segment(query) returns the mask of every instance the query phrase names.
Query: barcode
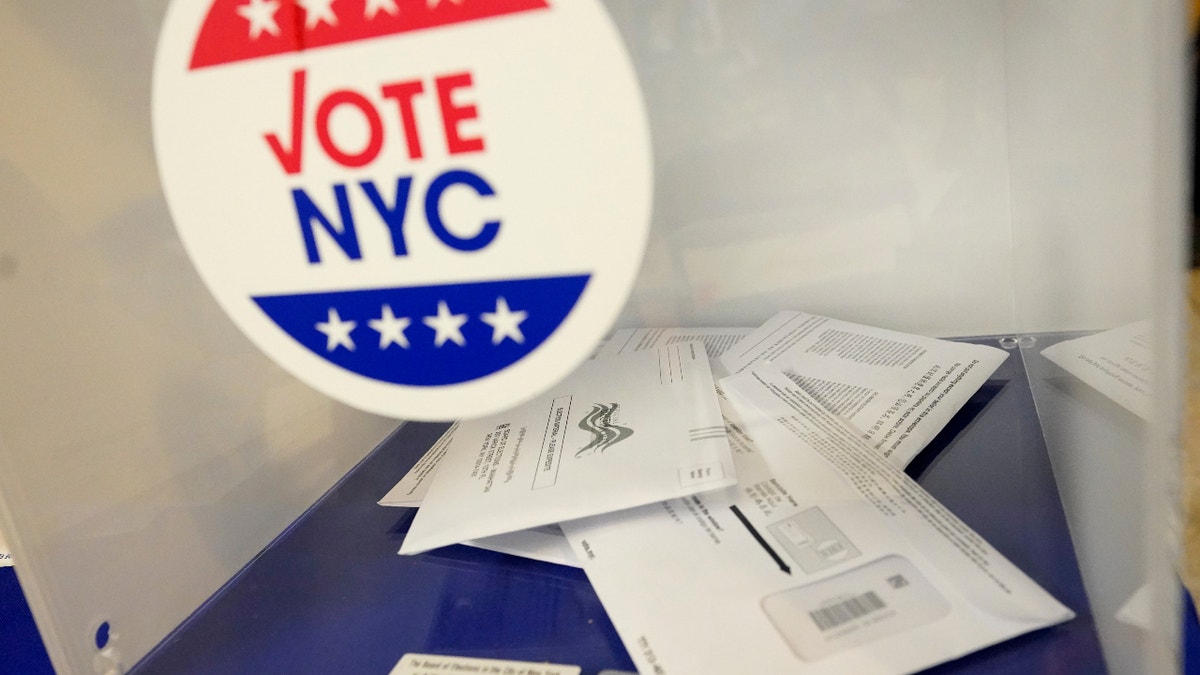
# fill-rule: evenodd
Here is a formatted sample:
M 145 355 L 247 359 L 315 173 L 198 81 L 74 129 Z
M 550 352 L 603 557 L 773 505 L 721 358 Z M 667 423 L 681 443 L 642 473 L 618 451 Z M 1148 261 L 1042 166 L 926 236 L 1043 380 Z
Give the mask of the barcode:
M 835 605 L 808 612 L 819 629 L 824 632 L 875 611 L 882 609 L 887 606 L 874 591 L 870 591 L 864 594 L 856 596 Z

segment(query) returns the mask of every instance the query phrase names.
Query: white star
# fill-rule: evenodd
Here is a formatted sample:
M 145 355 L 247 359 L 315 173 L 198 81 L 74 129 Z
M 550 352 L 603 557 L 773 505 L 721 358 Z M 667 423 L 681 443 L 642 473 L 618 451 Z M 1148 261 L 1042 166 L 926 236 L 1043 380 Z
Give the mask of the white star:
M 394 0 L 366 0 L 364 13 L 364 17 L 369 20 L 374 18 L 377 14 L 381 10 L 390 15 L 396 16 L 399 11 Z
M 314 29 L 322 21 L 332 26 L 336 26 L 338 22 L 337 18 L 330 5 L 336 0 L 296 0 L 302 6 L 306 14 L 306 28 L 310 30 Z
M 493 327 L 492 345 L 499 344 L 507 337 L 518 343 L 523 343 L 524 337 L 519 326 L 527 317 L 528 313 L 524 311 L 511 312 L 504 297 L 498 297 L 495 313 L 484 313 L 480 316 L 483 322 Z
M 406 317 L 395 317 L 389 305 L 385 304 L 382 308 L 381 318 L 368 321 L 370 327 L 380 333 L 379 349 L 384 349 L 393 343 L 398 344 L 403 348 L 409 348 L 409 342 L 403 332 L 412 322 Z
M 274 16 L 280 6 L 278 0 L 249 0 L 248 4 L 237 6 L 236 13 L 249 21 L 249 37 L 256 40 L 264 31 L 276 36 L 280 35 L 280 30 Z
M 334 307 L 328 310 L 328 322 L 319 322 L 315 325 L 316 329 L 327 336 L 327 351 L 333 352 L 338 346 L 342 346 L 351 351 L 355 351 L 355 345 L 350 335 L 351 331 L 356 327 L 357 323 L 353 321 L 343 321 Z
M 448 341 L 452 341 L 461 346 L 466 345 L 460 329 L 467 320 L 467 314 L 452 314 L 445 301 L 439 301 L 437 316 L 423 318 L 424 324 L 435 330 L 435 347 L 440 347 Z
M 437 7 L 444 0 L 427 0 L 426 3 L 427 8 L 431 9 Z M 460 5 L 462 4 L 462 0 L 450 0 L 453 4 Z

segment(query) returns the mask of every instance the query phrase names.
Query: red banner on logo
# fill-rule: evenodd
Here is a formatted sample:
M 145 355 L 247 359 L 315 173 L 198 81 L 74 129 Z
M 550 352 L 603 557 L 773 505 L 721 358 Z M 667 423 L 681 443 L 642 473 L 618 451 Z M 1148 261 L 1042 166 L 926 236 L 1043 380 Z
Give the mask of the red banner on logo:
M 215 0 L 201 28 L 191 60 L 190 70 L 284 53 L 295 52 L 382 36 L 486 19 L 508 14 L 548 8 L 547 0 Z

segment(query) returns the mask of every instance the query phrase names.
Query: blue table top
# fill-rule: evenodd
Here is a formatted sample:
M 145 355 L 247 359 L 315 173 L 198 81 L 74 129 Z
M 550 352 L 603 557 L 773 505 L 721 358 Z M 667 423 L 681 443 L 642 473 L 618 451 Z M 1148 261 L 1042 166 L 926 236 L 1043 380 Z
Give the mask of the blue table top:
M 13 567 L 0 568 L 0 672 L 27 675 L 53 674 L 54 672 L 28 605 L 21 590 Z
M 634 671 L 633 665 L 585 575 L 579 570 L 456 545 L 410 558 L 396 553 L 416 511 L 378 506 L 378 502 L 446 428 L 444 424 L 406 423 L 135 668 L 139 673 L 387 673 L 404 653 L 415 652 L 573 664 L 589 675 L 608 669 Z M 1014 639 L 933 669 L 933 673 L 1103 673 L 1106 669 L 1019 350 L 1015 352 L 910 467 L 908 473 L 1024 571 L 1077 614 L 1074 620 Z

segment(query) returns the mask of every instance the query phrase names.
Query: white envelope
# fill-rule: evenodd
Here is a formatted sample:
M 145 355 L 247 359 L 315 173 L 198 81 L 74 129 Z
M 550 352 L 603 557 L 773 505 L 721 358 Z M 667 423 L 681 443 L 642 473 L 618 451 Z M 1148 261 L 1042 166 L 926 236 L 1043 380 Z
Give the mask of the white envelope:
M 465 545 L 535 560 L 573 567 L 581 567 L 577 557 L 558 525 L 548 525 L 529 529 L 520 530 L 463 542 Z
M 640 672 L 696 675 L 738 673 L 793 673 L 811 675 L 864 675 L 905 673 L 927 668 L 1012 637 L 1072 618 L 1072 614 L 909 478 L 864 442 L 860 433 L 832 415 L 779 370 L 766 366 L 720 381 L 738 413 L 726 411 L 740 479 L 738 487 L 561 524 Z
M 569 378 L 544 395 L 518 408 L 482 419 L 459 423 L 399 552 L 406 555 L 446 545 L 612 511 L 731 485 L 736 478 L 707 356 L 701 343 L 682 343 L 585 363 Z
M 762 363 L 771 363 L 785 372 L 821 404 L 865 433 L 867 440 L 897 467 L 904 468 L 938 433 L 1007 358 L 1007 353 L 997 348 L 907 334 L 794 311 L 780 312 L 721 356 L 720 363 L 728 373 L 737 373 Z

